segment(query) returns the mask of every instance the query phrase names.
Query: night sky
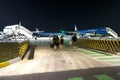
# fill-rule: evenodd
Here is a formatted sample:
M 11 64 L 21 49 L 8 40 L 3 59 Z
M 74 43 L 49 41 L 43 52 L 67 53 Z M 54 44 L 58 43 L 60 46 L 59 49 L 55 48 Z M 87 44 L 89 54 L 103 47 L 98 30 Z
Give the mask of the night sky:
M 44 30 L 47 32 L 55 32 L 61 30 L 59 29 L 70 30 L 70 31 L 74 30 L 74 24 L 76 24 L 79 30 L 84 29 L 89 29 L 93 28 L 104 27 L 109 26 L 110 27 L 118 33 L 120 34 L 120 0 L 98 0 L 76 0 L 71 1 L 69 0 L 47 0 L 0 0 L 0 30 L 3 30 L 4 27 L 8 25 L 18 24 L 20 20 L 22 25 L 23 26 L 33 31 L 36 27 L 40 30 Z

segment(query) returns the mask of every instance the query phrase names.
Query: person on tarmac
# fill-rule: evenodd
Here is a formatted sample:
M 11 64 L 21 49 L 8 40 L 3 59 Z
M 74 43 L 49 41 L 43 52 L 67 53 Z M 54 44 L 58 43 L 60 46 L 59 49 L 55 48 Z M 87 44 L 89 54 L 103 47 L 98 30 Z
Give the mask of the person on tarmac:
M 54 50 L 58 50 L 57 49 L 59 46 L 59 37 L 57 35 L 53 35 L 53 39 L 52 42 L 53 40 Z
M 60 38 L 60 42 L 59 40 L 60 44 L 60 49 L 63 49 L 64 39 L 62 35 Z
M 73 48 L 76 48 L 77 37 L 75 33 L 72 37 L 72 40 L 71 38 Z

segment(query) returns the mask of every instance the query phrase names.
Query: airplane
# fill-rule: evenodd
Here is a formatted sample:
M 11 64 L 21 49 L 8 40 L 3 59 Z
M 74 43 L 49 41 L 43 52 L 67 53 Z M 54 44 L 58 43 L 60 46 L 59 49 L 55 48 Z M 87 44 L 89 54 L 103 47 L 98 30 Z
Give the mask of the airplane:
M 33 35 L 31 36 L 36 37 L 52 37 L 53 35 L 57 35 L 58 37 L 62 36 L 66 36 L 66 34 L 59 32 L 51 32 L 39 31 L 39 29 L 37 28 L 34 29 L 37 31 L 32 31 L 33 33 Z
M 22 23 L 20 21 L 19 24 L 11 25 L 5 26 L 3 30 L 3 32 L 4 32 L 6 36 L 10 37 L 15 36 L 24 36 L 28 38 L 32 38 L 32 36 L 33 34 L 38 33 L 45 32 L 43 31 L 39 31 L 38 28 L 35 28 L 35 31 L 31 31 L 26 28 L 20 24 Z
M 38 33 L 33 33 L 33 37 L 50 37 L 54 35 L 61 36 L 65 36 L 67 35 L 63 33 L 53 32 L 36 32 Z
M 109 27 L 105 27 L 101 28 L 100 26 L 100 28 L 90 29 L 81 30 L 77 30 L 77 26 L 75 24 L 74 26 L 74 31 L 65 31 L 61 30 L 62 33 L 69 34 L 71 35 L 76 34 L 78 38 L 89 37 L 102 37 L 109 36 L 114 38 L 118 38 L 118 34 L 113 30 Z

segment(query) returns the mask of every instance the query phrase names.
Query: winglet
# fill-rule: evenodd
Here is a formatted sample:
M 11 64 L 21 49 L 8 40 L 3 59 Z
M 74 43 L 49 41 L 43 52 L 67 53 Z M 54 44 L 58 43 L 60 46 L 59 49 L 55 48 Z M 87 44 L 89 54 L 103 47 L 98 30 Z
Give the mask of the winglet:
M 77 27 L 75 23 L 74 26 L 74 30 L 77 31 Z

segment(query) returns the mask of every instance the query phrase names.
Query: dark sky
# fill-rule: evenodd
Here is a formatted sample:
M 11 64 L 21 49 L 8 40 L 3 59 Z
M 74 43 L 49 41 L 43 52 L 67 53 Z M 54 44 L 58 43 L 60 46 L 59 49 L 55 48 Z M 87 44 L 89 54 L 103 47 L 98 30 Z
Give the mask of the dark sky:
M 71 0 L 73 1 L 67 0 L 27 0 L 0 0 L 0 30 L 4 30 L 3 29 L 5 26 L 19 23 L 20 20 L 22 24 L 22 25 L 29 29 L 30 30 L 35 30 L 35 27 L 39 28 L 39 30 L 44 30 L 48 32 L 55 32 L 61 30 L 59 29 L 70 30 L 74 30 L 73 26 L 76 24 L 79 30 L 84 29 L 89 29 L 93 28 L 109 26 L 110 27 L 118 33 L 120 34 L 120 0 L 98 0 Z

